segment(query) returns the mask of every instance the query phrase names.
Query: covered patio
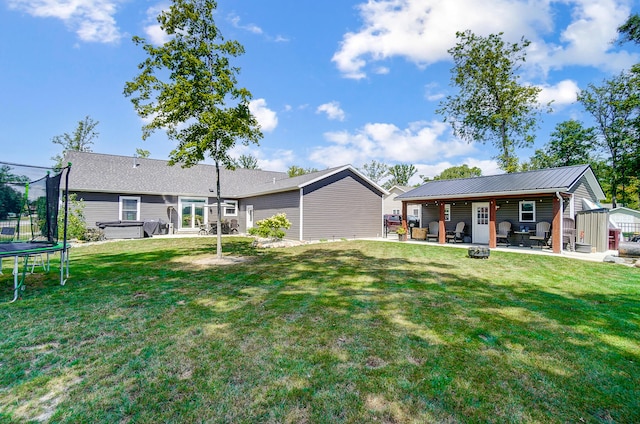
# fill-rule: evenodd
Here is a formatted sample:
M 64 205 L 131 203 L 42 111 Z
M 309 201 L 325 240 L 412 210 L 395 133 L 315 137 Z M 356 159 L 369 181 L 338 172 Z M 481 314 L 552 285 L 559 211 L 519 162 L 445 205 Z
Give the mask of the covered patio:
M 534 242 L 542 248 L 548 247 L 555 253 L 561 253 L 567 244 L 571 245 L 584 234 L 575 234 L 575 215 L 590 204 L 595 204 L 605 196 L 589 164 L 516 173 L 463 179 L 431 181 L 397 197 L 402 203 L 402 216 L 406 217 L 409 204 L 421 204 L 421 228 L 427 229 L 427 240 L 433 240 L 441 244 L 456 242 L 486 245 L 491 248 L 497 247 L 499 239 L 505 245 L 528 245 Z M 498 234 L 499 224 L 505 222 L 510 229 L 507 234 Z M 543 235 L 535 234 L 536 227 L 543 228 L 539 223 L 549 223 Z M 568 230 L 567 226 L 573 226 L 573 236 Z

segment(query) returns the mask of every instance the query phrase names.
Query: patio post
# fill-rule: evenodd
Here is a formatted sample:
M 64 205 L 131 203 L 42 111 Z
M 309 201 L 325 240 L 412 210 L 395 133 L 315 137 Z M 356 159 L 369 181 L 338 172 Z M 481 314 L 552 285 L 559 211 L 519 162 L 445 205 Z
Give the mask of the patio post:
M 439 201 L 439 227 L 438 240 L 439 244 L 444 244 L 446 243 L 446 239 L 445 216 L 445 203 L 441 201 Z
M 561 200 L 557 197 L 553 197 L 553 209 L 552 232 L 552 247 L 554 253 L 562 253 L 562 227 L 562 211 Z
M 402 220 L 402 226 L 406 231 L 407 229 L 408 231 L 407 219 L 407 212 L 408 208 L 407 203 L 406 201 L 402 201 L 402 208 L 401 212 Z M 408 234 L 408 232 L 407 230 L 407 234 Z
M 497 212 L 496 203 L 496 199 L 490 199 L 489 218 L 489 248 L 493 248 L 497 247 L 496 230 L 496 210 Z

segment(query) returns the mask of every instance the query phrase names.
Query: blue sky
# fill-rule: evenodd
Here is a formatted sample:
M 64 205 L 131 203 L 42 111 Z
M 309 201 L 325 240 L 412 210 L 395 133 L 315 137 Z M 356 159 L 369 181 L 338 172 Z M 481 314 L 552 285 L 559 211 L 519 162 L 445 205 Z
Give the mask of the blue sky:
M 410 183 L 419 183 L 419 174 L 432 177 L 446 168 L 463 164 L 480 167 L 485 175 L 500 173 L 494 158 L 498 153 L 492 145 L 457 141 L 436 111 L 443 96 L 456 92 L 449 84 L 452 63 L 446 50 L 456 44 L 455 32 L 469 29 L 481 36 L 504 31 L 504 38 L 515 43 L 523 36 L 532 42 L 520 81 L 542 87 L 541 101 L 554 101 L 554 112 L 543 115 L 534 148 L 516 151 L 521 160 L 527 160 L 536 148 L 543 147 L 557 123 L 572 118 L 594 125 L 575 100 L 577 91 L 640 62 L 640 50 L 634 45 L 615 46 L 616 28 L 638 9 L 638 3 L 626 0 L 484 0 L 325 0 L 321 1 L 279 0 L 218 0 L 216 23 L 224 36 L 242 43 L 247 53 L 235 62 L 241 67 L 240 84 L 253 92 L 252 108 L 264 131 L 260 146 L 238 147 L 232 154 L 254 154 L 262 169 L 284 171 L 292 165 L 322 169 L 349 163 L 357 167 L 374 160 L 389 164 L 412 163 L 419 171 Z M 151 158 L 166 159 L 174 144 L 161 132 L 142 142 L 141 120 L 122 93 L 125 82 L 133 78 L 145 53 L 130 41 L 135 34 L 160 43 L 163 36 L 154 17 L 168 2 L 120 0 L 2 0 L 0 11 L 0 135 L 1 161 L 48 166 L 61 147 L 51 142 L 52 137 L 75 130 L 77 123 L 87 115 L 98 122 L 99 136 L 92 147 L 94 152 L 133 156 L 137 147 L 151 151 Z

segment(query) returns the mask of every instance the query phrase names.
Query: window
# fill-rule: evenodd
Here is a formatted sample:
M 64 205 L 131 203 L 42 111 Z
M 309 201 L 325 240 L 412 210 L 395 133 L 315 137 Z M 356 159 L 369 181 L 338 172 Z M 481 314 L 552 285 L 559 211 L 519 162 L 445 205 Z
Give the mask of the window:
M 236 200 L 224 200 L 225 205 L 223 210 L 224 214 L 224 216 L 237 216 L 237 209 L 238 201 Z
M 445 221 L 451 221 L 451 204 L 445 204 L 444 207 L 444 215 Z
M 392 212 L 392 214 L 398 215 L 400 214 L 400 210 L 398 209 L 393 209 Z
M 415 208 L 413 210 L 413 215 L 417 217 L 419 214 L 419 209 Z
M 140 197 L 136 197 L 120 196 L 119 201 L 119 219 L 123 221 L 138 221 L 140 217 Z
M 535 201 L 520 201 L 519 206 L 519 218 L 520 222 L 535 222 L 536 220 L 535 205 Z

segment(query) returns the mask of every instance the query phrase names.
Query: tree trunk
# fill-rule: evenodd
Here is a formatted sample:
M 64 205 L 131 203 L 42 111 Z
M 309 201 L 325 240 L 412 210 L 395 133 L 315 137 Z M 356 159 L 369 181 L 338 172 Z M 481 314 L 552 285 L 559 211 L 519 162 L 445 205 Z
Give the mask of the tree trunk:
M 219 161 L 215 158 L 216 174 L 216 188 L 217 210 L 217 224 L 216 222 L 217 230 L 217 258 L 222 260 L 222 235 L 221 220 L 222 216 L 221 205 L 220 180 L 220 176 Z

